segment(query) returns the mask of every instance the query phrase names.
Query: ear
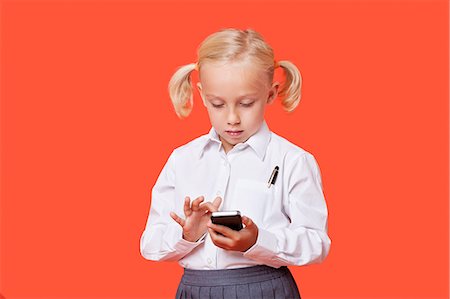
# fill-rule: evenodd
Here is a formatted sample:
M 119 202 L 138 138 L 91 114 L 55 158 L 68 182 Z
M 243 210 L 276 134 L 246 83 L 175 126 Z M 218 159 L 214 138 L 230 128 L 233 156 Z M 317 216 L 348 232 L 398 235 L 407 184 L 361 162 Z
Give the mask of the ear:
M 198 90 L 203 102 L 204 106 L 206 106 L 206 103 L 202 93 L 202 87 L 200 82 L 196 82 L 198 83 L 196 85 Z
M 275 99 L 277 98 L 278 94 L 279 84 L 280 86 L 279 82 L 274 82 L 272 85 L 271 90 L 270 88 L 267 100 L 267 104 L 272 104 Z

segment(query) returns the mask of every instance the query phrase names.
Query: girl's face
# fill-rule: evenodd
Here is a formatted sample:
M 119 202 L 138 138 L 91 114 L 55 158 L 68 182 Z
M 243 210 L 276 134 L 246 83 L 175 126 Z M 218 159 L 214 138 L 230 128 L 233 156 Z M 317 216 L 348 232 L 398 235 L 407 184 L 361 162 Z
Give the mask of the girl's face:
M 197 86 L 207 109 L 211 123 L 219 136 L 226 153 L 232 149 L 234 145 L 245 142 L 250 137 L 258 131 L 263 122 L 266 105 L 271 103 L 276 98 L 279 84 L 277 83 L 270 84 L 266 73 L 249 61 L 225 62 L 203 64 L 200 73 L 200 81 Z

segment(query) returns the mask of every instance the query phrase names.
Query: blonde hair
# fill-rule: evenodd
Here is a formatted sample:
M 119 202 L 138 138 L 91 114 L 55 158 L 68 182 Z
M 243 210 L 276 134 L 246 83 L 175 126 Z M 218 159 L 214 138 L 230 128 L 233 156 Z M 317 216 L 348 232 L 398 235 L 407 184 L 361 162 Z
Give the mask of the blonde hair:
M 284 70 L 285 80 L 280 87 L 279 94 L 283 108 L 289 112 L 293 111 L 299 103 L 301 96 L 302 77 L 298 69 L 292 62 L 285 60 L 275 62 L 274 55 L 271 46 L 267 44 L 259 33 L 251 29 L 244 30 L 234 29 L 224 29 L 208 36 L 201 44 L 198 49 L 198 62 L 189 64 L 179 67 L 172 77 L 169 83 L 169 94 L 177 115 L 181 118 L 187 117 L 192 110 L 193 104 L 193 87 L 191 81 L 191 73 L 195 70 L 199 71 L 203 64 L 210 62 L 225 61 L 234 61 L 250 59 L 262 68 L 268 74 L 268 78 L 272 83 L 275 68 L 280 67 Z

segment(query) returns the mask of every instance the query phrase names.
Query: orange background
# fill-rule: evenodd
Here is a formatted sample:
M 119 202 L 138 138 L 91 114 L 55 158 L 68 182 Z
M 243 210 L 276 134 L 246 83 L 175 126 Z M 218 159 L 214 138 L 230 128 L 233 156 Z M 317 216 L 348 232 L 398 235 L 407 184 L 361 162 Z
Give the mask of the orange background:
M 146 261 L 139 254 L 139 238 L 144 228 L 150 205 L 150 190 L 172 149 L 208 131 L 211 125 L 196 93 L 194 112 L 190 118 L 180 121 L 173 112 L 167 93 L 168 80 L 177 67 L 195 61 L 197 46 L 206 36 L 223 27 L 253 28 L 259 31 L 273 47 L 277 59 L 289 59 L 298 65 L 304 77 L 303 99 L 293 114 L 284 113 L 278 103 L 271 107 L 266 118 L 271 129 L 314 154 L 321 168 L 329 213 L 329 232 L 332 242 L 330 254 L 323 264 L 291 268 L 304 298 L 448 298 L 448 213 L 448 81 L 448 1 L 134 1 L 11 1 L 1 1 L 1 200 L 0 293 L 7 298 L 172 298 L 183 271 L 178 264 Z

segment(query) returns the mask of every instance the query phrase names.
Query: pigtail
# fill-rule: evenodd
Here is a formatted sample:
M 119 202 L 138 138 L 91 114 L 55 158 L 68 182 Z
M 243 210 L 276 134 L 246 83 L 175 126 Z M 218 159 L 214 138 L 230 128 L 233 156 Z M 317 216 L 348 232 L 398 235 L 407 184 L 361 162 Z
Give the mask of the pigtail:
M 301 92 L 302 78 L 300 73 L 298 69 L 294 64 L 286 60 L 284 60 L 277 63 L 284 71 L 286 79 L 282 86 L 280 88 L 279 96 L 281 97 L 281 101 L 283 106 L 286 111 L 290 112 L 294 110 L 297 106 L 301 98 Z
M 179 118 L 184 118 L 188 116 L 192 110 L 193 106 L 193 89 L 190 76 L 192 72 L 197 68 L 197 63 L 193 63 L 181 67 L 174 73 L 169 83 L 168 90 L 169 88 L 169 94 L 174 107 L 175 111 Z

